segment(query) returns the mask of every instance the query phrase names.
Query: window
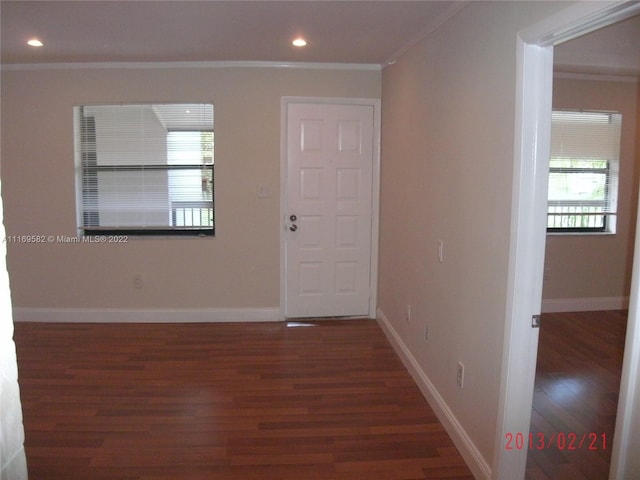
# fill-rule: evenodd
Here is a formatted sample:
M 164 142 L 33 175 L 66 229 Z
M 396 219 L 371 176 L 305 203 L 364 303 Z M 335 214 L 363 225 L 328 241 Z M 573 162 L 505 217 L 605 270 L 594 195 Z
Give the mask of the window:
M 215 226 L 214 209 L 214 153 L 213 104 L 149 104 L 144 105 L 80 106 L 74 108 L 76 152 L 79 230 L 86 235 L 111 233 L 181 235 L 213 235 Z
M 620 113 L 599 112 L 553 111 L 552 118 L 551 151 L 549 179 L 547 232 L 602 232 L 615 233 L 621 122 Z

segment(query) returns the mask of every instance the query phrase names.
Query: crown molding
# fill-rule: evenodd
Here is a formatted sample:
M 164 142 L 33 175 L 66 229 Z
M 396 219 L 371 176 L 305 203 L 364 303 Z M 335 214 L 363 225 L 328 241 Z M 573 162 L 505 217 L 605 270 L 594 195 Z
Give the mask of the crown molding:
M 19 64 L 1 64 L 0 70 L 5 71 L 68 70 L 101 69 L 190 69 L 239 68 L 299 69 L 328 70 L 349 70 L 380 71 L 383 67 L 379 64 L 333 63 L 287 62 L 245 61 L 204 61 L 200 62 L 93 62 L 45 63 Z
M 610 72 L 611 73 L 601 72 L 597 73 L 556 70 L 554 73 L 554 79 L 562 79 L 586 81 L 614 82 L 625 83 L 632 83 L 636 84 L 640 83 L 640 76 L 633 74 L 625 74 Z

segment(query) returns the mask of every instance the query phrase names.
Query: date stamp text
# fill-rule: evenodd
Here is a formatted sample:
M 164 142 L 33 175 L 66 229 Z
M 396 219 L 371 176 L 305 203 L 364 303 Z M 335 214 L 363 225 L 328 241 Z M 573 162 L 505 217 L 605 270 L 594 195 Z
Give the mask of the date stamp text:
M 607 446 L 607 437 L 606 433 L 602 433 L 590 432 L 586 433 L 566 432 L 556 432 L 549 434 L 541 432 L 525 434 L 521 432 L 513 433 L 510 432 L 505 434 L 505 450 L 542 450 L 546 449 L 569 450 L 574 450 L 585 449 L 594 451 L 597 450 L 606 450 Z

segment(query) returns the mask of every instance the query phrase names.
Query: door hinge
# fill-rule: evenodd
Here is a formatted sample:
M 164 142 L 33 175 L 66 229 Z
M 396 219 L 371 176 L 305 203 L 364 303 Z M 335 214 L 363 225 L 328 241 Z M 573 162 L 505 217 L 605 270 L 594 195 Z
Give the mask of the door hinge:
M 540 328 L 541 322 L 541 315 L 537 314 L 539 315 L 533 315 L 532 318 L 532 328 Z

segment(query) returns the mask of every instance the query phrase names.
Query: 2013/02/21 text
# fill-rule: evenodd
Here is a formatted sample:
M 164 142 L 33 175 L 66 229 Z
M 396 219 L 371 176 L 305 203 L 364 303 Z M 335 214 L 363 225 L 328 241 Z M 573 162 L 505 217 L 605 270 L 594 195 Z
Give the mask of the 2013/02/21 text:
M 560 450 L 577 450 L 584 448 L 591 450 L 605 450 L 607 447 L 607 437 L 606 433 L 601 433 L 591 432 L 579 434 L 575 432 L 563 432 L 553 433 L 548 435 L 542 432 L 532 433 L 525 434 L 521 432 L 513 433 L 510 432 L 505 434 L 505 450 L 521 450 L 525 449 L 534 450 L 540 450 L 554 448 Z

